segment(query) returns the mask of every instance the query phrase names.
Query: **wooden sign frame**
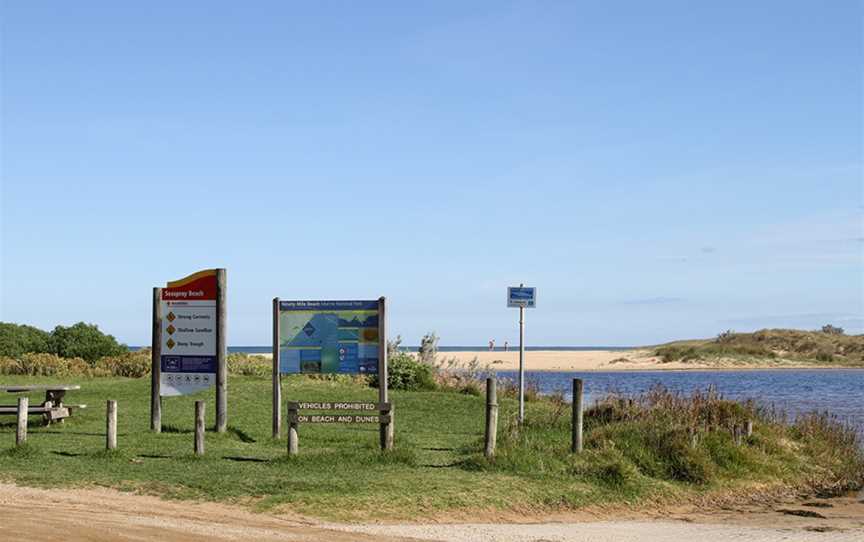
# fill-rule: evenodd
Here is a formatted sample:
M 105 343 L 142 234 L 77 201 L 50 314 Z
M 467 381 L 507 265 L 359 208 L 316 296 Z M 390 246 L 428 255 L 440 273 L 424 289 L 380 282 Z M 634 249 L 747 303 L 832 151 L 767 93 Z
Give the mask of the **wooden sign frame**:
M 393 450 L 395 432 L 393 416 L 393 405 L 389 403 L 388 376 L 387 327 L 386 298 L 382 296 L 378 300 L 377 310 L 378 314 L 378 393 L 379 427 L 380 446 L 382 450 Z M 272 435 L 274 439 L 280 438 L 282 431 L 282 405 L 279 338 L 280 332 L 280 297 L 272 300 L 272 329 L 273 333 L 272 348 Z M 289 440 L 289 454 L 293 443 L 296 452 L 297 424 L 289 422 L 288 436 Z M 386 413 L 381 407 L 387 405 Z

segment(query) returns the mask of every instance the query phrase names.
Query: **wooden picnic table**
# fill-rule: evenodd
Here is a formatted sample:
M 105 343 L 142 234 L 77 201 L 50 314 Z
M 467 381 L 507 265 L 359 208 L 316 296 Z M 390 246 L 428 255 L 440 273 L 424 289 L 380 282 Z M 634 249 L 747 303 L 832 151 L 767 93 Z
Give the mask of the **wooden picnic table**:
M 80 385 L 68 384 L 39 384 L 33 385 L 0 386 L 0 392 L 19 393 L 25 393 L 35 391 L 45 391 L 45 399 L 43 403 L 28 407 L 28 414 L 42 414 L 47 424 L 57 420 L 62 423 L 65 418 L 70 416 L 72 409 L 84 409 L 87 405 L 68 405 L 63 403 L 66 392 L 80 389 Z M 0 414 L 17 414 L 18 409 L 17 405 L 0 405 Z

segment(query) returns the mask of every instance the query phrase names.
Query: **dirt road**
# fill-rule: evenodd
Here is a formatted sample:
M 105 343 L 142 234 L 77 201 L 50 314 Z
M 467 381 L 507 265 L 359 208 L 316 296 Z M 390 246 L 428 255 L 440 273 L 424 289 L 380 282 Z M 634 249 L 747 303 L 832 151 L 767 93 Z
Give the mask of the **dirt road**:
M 796 504 L 769 510 L 733 510 L 715 513 L 676 513 L 665 519 L 633 519 L 622 521 L 577 521 L 562 519 L 529 524 L 495 523 L 429 524 L 420 525 L 328 524 L 285 515 L 256 514 L 237 506 L 164 500 L 105 489 L 36 489 L 0 483 L 0 540 L 7 541 L 67 542 L 100 541 L 145 541 L 154 540 L 188 542 L 219 541 L 363 541 L 434 540 L 476 542 L 496 541 L 509 542 L 564 541 L 667 542 L 685 540 L 737 541 L 858 542 L 864 539 L 864 496 Z

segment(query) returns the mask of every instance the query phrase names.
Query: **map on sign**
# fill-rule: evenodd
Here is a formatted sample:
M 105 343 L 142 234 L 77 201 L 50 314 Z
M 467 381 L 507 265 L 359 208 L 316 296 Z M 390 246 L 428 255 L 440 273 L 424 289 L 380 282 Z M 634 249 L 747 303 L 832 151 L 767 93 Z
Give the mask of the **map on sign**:
M 279 356 L 280 372 L 309 374 L 326 373 L 359 374 L 376 374 L 378 370 L 379 347 L 378 324 L 378 300 L 366 301 L 279 301 Z
M 536 307 L 536 288 L 520 286 L 521 287 L 508 287 L 507 300 L 507 307 L 519 307 L 532 308 Z

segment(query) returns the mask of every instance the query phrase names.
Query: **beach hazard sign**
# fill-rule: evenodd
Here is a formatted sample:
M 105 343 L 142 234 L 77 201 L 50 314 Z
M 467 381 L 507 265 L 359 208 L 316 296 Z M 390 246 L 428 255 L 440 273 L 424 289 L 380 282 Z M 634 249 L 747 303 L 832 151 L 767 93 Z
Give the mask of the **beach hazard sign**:
M 162 326 L 160 395 L 165 396 L 185 395 L 209 388 L 216 382 L 217 362 L 217 271 L 213 269 L 198 272 L 177 281 L 169 282 L 162 290 L 161 300 Z

